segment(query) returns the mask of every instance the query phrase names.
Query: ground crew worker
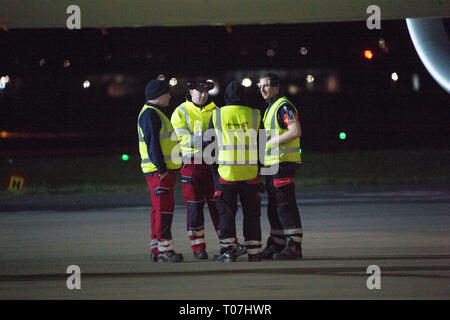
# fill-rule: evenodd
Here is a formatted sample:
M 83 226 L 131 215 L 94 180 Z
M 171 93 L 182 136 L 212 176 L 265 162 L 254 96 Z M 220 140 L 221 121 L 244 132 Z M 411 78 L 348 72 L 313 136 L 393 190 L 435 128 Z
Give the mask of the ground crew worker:
M 239 195 L 243 211 L 243 225 L 244 245 L 247 251 L 249 261 L 259 261 L 261 248 L 260 205 L 258 190 L 259 177 L 258 172 L 258 162 L 257 133 L 260 126 L 261 118 L 260 111 L 246 106 L 242 86 L 236 81 L 232 81 L 226 88 L 224 96 L 226 105 L 213 111 L 212 118 L 218 150 L 218 168 L 215 180 L 216 192 L 216 204 L 220 220 L 220 254 L 215 256 L 215 261 L 222 262 L 231 262 L 236 260 L 236 226 L 235 219 L 238 208 L 236 199 Z
M 217 108 L 214 102 L 209 99 L 209 90 L 213 89 L 214 85 L 213 81 L 189 81 L 187 85 L 189 90 L 189 94 L 181 105 L 177 107 L 171 117 L 171 122 L 180 142 L 181 151 L 183 159 L 183 165 L 181 169 L 181 178 L 183 195 L 186 201 L 187 221 L 187 230 L 194 256 L 197 259 L 208 259 L 206 248 L 204 228 L 204 215 L 203 208 L 206 201 L 212 221 L 217 233 L 219 229 L 219 222 L 214 197 L 214 182 L 212 168 L 203 161 L 203 134 L 208 128 L 209 123 L 213 110 Z
M 138 117 L 138 133 L 139 149 L 141 157 L 141 167 L 147 182 L 151 197 L 152 204 L 151 219 L 151 259 L 155 262 L 183 262 L 183 256 L 174 251 L 171 231 L 174 209 L 174 188 L 176 180 L 175 173 L 181 166 L 181 158 L 178 141 L 172 138 L 173 128 L 170 121 L 164 113 L 164 109 L 168 107 L 171 98 L 168 85 L 164 82 L 159 80 L 152 80 L 146 85 L 145 92 L 146 102 Z
M 268 104 L 263 119 L 267 139 L 264 163 L 264 167 L 278 166 L 276 173 L 266 176 L 266 187 L 268 194 L 268 205 L 267 214 L 271 229 L 266 248 L 262 252 L 262 259 L 289 260 L 302 258 L 302 240 L 303 234 L 300 216 L 295 197 L 295 173 L 301 162 L 300 147 L 301 128 L 298 116 L 298 111 L 292 103 L 285 97 L 280 95 L 279 80 L 277 75 L 270 73 L 260 77 L 258 85 L 262 96 Z

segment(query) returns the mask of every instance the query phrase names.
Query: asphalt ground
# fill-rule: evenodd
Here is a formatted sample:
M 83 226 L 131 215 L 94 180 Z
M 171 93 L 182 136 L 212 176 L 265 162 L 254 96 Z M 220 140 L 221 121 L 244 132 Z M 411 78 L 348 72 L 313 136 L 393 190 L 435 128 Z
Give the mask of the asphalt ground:
M 267 261 L 250 263 L 244 255 L 233 263 L 219 263 L 212 261 L 212 256 L 218 252 L 218 240 L 209 217 L 206 213 L 206 239 L 210 260 L 196 261 L 191 252 L 186 232 L 186 215 L 182 201 L 177 202 L 172 230 L 176 250 L 184 255 L 185 262 L 175 264 L 151 263 L 149 252 L 149 200 L 138 195 L 120 203 L 127 196 L 66 196 L 30 199 L 14 203 L 2 203 L 0 218 L 0 299 L 103 299 L 202 300 L 293 300 L 318 299 L 448 299 L 450 294 L 450 192 L 446 187 L 425 188 L 405 187 L 345 188 L 299 192 L 297 196 L 304 230 L 303 249 L 304 259 L 299 261 Z M 67 267 L 76 264 L 81 270 L 81 289 L 69 290 Z M 373 264 L 380 268 L 380 289 L 369 289 L 367 285 L 374 281 L 367 269 Z M 263 215 L 261 219 L 263 240 L 267 239 L 269 227 L 265 214 L 266 204 L 263 197 Z M 242 214 L 239 210 L 237 220 L 238 238 L 242 240 Z

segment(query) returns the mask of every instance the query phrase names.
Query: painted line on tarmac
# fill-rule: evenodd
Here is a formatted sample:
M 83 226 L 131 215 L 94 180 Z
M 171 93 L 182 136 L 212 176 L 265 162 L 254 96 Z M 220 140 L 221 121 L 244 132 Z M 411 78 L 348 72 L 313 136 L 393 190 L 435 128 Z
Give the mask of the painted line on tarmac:
M 367 276 L 367 267 L 312 267 L 256 268 L 251 267 L 244 269 L 197 270 L 185 271 L 166 271 L 144 272 L 119 272 L 97 273 L 82 273 L 83 279 L 90 278 L 138 278 L 161 277 L 194 276 L 199 276 L 243 274 L 250 274 L 305 275 L 328 275 Z M 383 271 L 383 275 L 388 274 L 392 276 L 404 276 L 429 277 L 450 279 L 450 274 L 415 274 L 411 272 L 428 272 L 432 271 L 437 272 L 450 272 L 450 266 L 434 266 L 425 265 L 421 266 L 380 266 Z M 8 275 L 0 275 L 0 282 L 25 281 L 42 281 L 67 279 L 68 275 L 65 273 L 57 273 L 53 274 L 30 274 Z

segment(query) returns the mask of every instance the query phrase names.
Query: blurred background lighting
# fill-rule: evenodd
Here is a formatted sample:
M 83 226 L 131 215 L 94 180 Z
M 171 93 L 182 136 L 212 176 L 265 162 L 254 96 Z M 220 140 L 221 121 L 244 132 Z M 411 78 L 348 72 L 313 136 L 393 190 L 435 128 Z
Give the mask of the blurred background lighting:
M 178 82 L 176 78 L 172 78 L 169 80 L 169 84 L 172 86 L 176 86 Z
M 302 47 L 300 48 L 300 52 L 302 55 L 306 55 L 308 52 L 307 48 L 306 47 Z
M 298 86 L 294 84 L 290 84 L 292 85 L 289 85 L 288 90 L 289 94 L 294 95 L 298 94 L 299 92 L 300 91 Z
M 334 93 L 332 92 L 338 92 L 339 90 L 338 81 L 336 77 L 337 76 L 331 75 L 327 78 L 327 88 L 328 92 Z
M 415 73 L 415 74 L 412 75 L 412 84 L 414 91 L 419 91 L 420 89 L 420 82 L 419 75 Z
M 385 40 L 382 38 L 380 38 L 378 44 L 378 46 L 384 51 L 382 52 L 388 53 L 389 50 Z
M 397 73 L 395 72 L 394 71 L 391 75 L 391 79 L 394 81 L 398 81 L 399 77 Z
M 313 75 L 309 74 L 308 76 L 307 74 L 306 81 L 309 83 L 313 83 L 315 79 L 314 79 Z
M 123 153 L 121 157 L 122 161 L 128 161 L 129 159 L 129 155 L 125 154 L 124 155 Z
M 6 89 L 5 88 L 7 83 L 8 83 L 10 79 L 9 80 L 9 76 L 2 76 L 0 79 L 0 90 Z
M 219 85 L 217 81 L 214 81 L 210 79 L 206 80 L 209 81 L 210 81 L 214 83 L 214 88 L 209 91 L 209 94 L 213 96 L 215 96 L 219 94 L 220 90 L 220 89 Z
M 156 79 L 162 81 L 166 80 L 165 79 L 165 75 L 161 74 L 159 75 L 158 75 Z
M 273 49 L 269 49 L 266 51 L 266 55 L 270 57 L 273 57 L 275 55 L 275 51 Z
M 347 136 L 345 132 L 340 132 L 339 135 L 339 139 L 341 140 L 345 140 Z
M 364 56 L 366 59 L 371 60 L 373 58 L 373 54 L 371 50 L 365 50 L 364 52 Z
M 252 83 L 251 79 L 248 78 L 244 78 L 242 81 L 242 86 L 246 87 L 250 87 L 252 84 Z
M 83 88 L 87 89 L 88 88 L 90 87 L 90 82 L 87 80 L 83 82 Z
M 63 64 L 64 68 L 68 68 L 70 65 L 70 59 L 69 61 L 68 59 L 64 61 Z

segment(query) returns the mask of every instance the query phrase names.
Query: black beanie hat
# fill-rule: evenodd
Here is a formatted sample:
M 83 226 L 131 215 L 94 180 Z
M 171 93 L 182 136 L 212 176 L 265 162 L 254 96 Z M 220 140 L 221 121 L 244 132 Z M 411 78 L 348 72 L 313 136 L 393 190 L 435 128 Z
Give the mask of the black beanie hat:
M 146 101 L 151 100 L 153 100 L 169 92 L 169 86 L 165 82 L 161 80 L 156 80 L 154 79 L 149 81 L 145 88 L 145 97 Z
M 226 105 L 245 105 L 246 101 L 243 88 L 238 81 L 234 80 L 227 85 L 224 95 L 224 100 Z

